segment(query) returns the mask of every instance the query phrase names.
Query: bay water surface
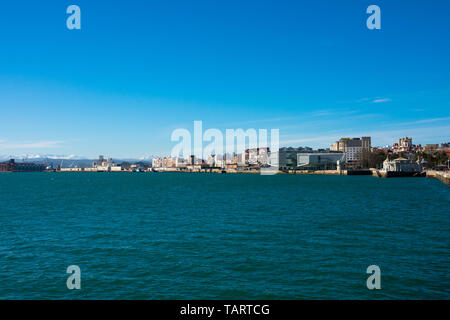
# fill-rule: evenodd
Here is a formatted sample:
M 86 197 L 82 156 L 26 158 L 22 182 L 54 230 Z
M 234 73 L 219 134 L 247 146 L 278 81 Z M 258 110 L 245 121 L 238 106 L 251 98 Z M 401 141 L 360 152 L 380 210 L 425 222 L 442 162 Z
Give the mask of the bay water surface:
M 264 176 L 253 174 L 140 173 L 1 173 L 0 178 L 0 299 L 450 299 L 450 188 L 435 179 L 419 178 L 403 178 L 381 179 L 368 176 L 322 176 L 288 175 Z M 375 264 L 381 268 L 381 290 L 368 290 L 366 268 Z M 77 264 L 81 269 L 81 290 L 68 290 L 66 268 Z

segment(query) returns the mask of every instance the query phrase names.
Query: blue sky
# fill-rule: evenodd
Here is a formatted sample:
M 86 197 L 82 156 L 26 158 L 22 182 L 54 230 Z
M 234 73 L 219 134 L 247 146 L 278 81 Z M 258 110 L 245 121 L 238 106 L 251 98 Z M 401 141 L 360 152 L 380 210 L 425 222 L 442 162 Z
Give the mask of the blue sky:
M 193 120 L 202 120 L 204 129 L 279 128 L 281 145 L 327 147 L 340 137 L 370 135 L 374 145 L 391 144 L 401 136 L 413 136 L 414 143 L 438 143 L 450 140 L 450 1 L 443 1 L 320 0 L 314 1 L 214 0 L 122 1 L 74 0 L 42 1 L 2 0 L 0 16 L 0 155 L 37 154 L 55 154 L 94 157 L 101 154 L 118 158 L 168 154 L 175 143 L 170 141 L 171 132 L 177 128 L 193 129 Z M 73 3 L 81 7 L 82 30 L 69 31 L 66 27 L 66 8 Z M 381 7 L 382 30 L 367 30 L 365 9 L 373 3 Z

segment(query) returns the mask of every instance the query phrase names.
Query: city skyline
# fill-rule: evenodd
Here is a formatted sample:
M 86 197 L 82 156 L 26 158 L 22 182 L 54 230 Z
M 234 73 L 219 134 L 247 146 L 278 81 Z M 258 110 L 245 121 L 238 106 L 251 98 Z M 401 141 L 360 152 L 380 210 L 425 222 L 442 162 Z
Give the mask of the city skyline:
M 67 2 L 49 1 L 43 4 L 18 1 L 5 3 L 0 16 L 0 36 L 5 49 L 0 52 L 0 103 L 2 114 L 0 121 L 0 155 L 48 154 L 94 158 L 103 153 L 115 158 L 138 158 L 168 154 L 175 143 L 170 141 L 171 132 L 178 128 L 192 129 L 193 120 L 202 120 L 206 128 L 227 129 L 280 128 L 280 146 L 308 146 L 314 148 L 327 148 L 338 138 L 372 136 L 372 145 L 381 146 L 394 143 L 399 137 L 413 136 L 415 144 L 443 143 L 450 140 L 450 44 L 444 40 L 450 24 L 446 14 L 450 9 L 449 2 L 426 3 L 412 0 L 406 4 L 377 1 L 382 13 L 382 30 L 367 30 L 365 23 L 369 1 L 351 2 L 318 1 L 314 3 L 259 1 L 216 3 L 208 1 L 160 3 L 144 3 L 137 1 L 112 4 L 80 0 L 75 3 L 81 7 L 82 29 L 69 31 L 65 26 Z
M 301 146 L 280 146 L 278 150 L 293 149 L 302 149 L 306 152 L 327 152 L 325 151 L 349 153 L 350 152 L 360 152 L 351 150 L 346 151 L 347 147 L 343 147 L 339 142 L 346 141 L 352 141 L 356 140 L 372 152 L 382 151 L 387 154 L 392 153 L 405 153 L 429 151 L 443 151 L 448 153 L 450 142 L 444 142 L 425 144 L 416 143 L 413 137 L 400 137 L 391 143 L 383 146 L 375 145 L 371 145 L 372 137 L 362 136 L 364 137 L 340 137 L 340 139 L 323 148 L 311 147 L 307 145 Z M 91 157 L 87 157 L 71 154 L 71 155 L 45 154 L 27 154 L 18 155 L 10 155 L 0 154 L 0 160 L 18 159 L 42 161 L 49 160 L 94 160 L 99 157 L 103 158 L 104 154 Z M 108 155 L 108 159 L 120 161 L 151 161 L 155 159 L 174 159 L 189 160 L 193 155 L 186 157 L 167 154 L 155 154 L 141 157 L 122 157 L 124 158 L 115 157 Z M 220 153 L 212 152 L 204 155 L 200 158 L 195 159 L 206 161 L 212 157 L 239 156 L 241 153 L 234 151 L 235 152 L 224 152 Z M 261 149 L 267 149 L 270 153 L 270 147 L 250 147 L 246 142 L 245 153 Z M 364 139 L 369 139 L 364 145 Z

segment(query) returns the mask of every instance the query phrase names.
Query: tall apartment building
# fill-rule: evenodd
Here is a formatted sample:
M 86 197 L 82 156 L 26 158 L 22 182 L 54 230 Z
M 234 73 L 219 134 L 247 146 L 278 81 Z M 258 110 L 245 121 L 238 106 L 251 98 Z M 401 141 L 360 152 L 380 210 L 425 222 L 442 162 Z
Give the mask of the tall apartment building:
M 363 150 L 368 151 L 370 151 L 371 147 L 371 137 L 363 137 L 361 138 L 362 146 Z
M 346 155 L 346 162 L 357 162 L 362 160 L 364 152 L 370 152 L 371 146 L 371 137 L 363 137 L 361 138 L 342 138 L 331 145 L 330 150 L 344 152 Z

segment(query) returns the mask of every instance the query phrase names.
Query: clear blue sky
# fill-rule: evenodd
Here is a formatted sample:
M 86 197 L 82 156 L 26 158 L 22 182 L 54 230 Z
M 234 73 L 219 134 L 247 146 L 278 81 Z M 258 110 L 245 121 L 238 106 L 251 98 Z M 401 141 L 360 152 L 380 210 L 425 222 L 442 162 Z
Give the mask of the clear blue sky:
M 4 0 L 0 9 L 0 155 L 33 153 L 87 156 L 136 157 L 169 153 L 174 144 L 169 138 L 173 129 L 182 128 L 192 129 L 194 120 L 202 120 L 204 128 L 279 128 L 281 145 L 327 147 L 339 137 L 371 135 L 374 145 L 391 144 L 401 136 L 413 136 L 414 143 L 438 143 L 450 140 L 450 1 L 317 0 L 313 1 L 216 0 L 104 1 L 88 0 L 54 1 Z M 81 7 L 82 31 L 69 31 L 66 27 L 66 7 L 75 3 Z M 381 6 L 382 30 L 366 29 L 366 9 L 371 3 Z

